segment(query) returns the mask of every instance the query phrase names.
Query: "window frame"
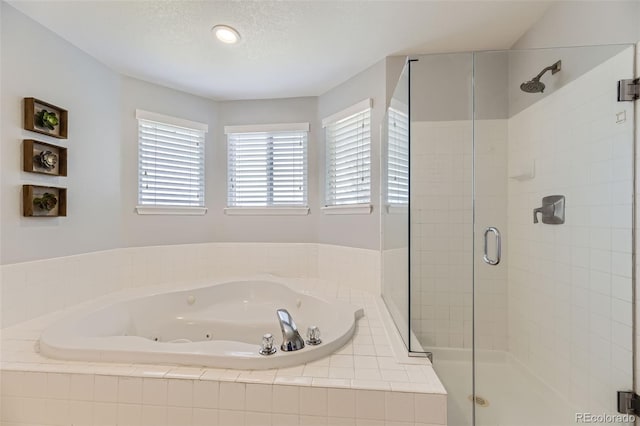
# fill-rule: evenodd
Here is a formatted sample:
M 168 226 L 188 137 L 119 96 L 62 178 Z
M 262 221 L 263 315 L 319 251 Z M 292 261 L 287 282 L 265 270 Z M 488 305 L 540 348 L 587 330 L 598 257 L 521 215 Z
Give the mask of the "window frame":
M 324 169 L 324 203 L 321 209 L 324 214 L 370 214 L 373 208 L 372 205 L 373 194 L 372 187 L 372 132 L 373 108 L 373 99 L 367 98 L 343 110 L 333 114 L 321 120 L 324 131 L 325 162 Z M 350 203 L 340 204 L 330 203 L 331 195 L 329 190 L 331 178 L 330 174 L 331 168 L 331 149 L 330 142 L 327 135 L 327 127 L 335 124 L 340 121 L 365 112 L 369 112 L 369 123 L 367 147 L 369 157 L 368 168 L 369 180 L 368 185 L 369 197 L 368 201 L 359 203 Z
M 308 158 L 309 152 L 310 122 L 300 122 L 298 123 L 260 124 L 256 125 L 230 125 L 224 127 L 224 132 L 226 136 L 227 160 L 226 187 L 227 193 L 226 206 L 223 212 L 227 215 L 251 215 L 274 216 L 307 215 L 309 212 L 309 163 Z M 294 132 L 305 133 L 304 141 L 303 156 L 304 175 L 303 182 L 304 187 L 303 192 L 304 205 L 268 205 L 252 206 L 230 205 L 231 183 L 230 169 L 231 165 L 230 135 L 235 134 L 261 133 L 274 134 L 292 133 Z
M 409 204 L 409 146 L 410 128 L 409 117 L 407 107 L 398 102 L 391 101 L 392 105 L 388 108 L 387 123 L 386 123 L 388 131 L 386 163 L 385 168 L 386 175 L 385 202 L 388 208 L 406 208 Z M 407 132 L 394 132 L 394 136 L 392 139 L 391 120 L 395 117 L 402 118 Z M 397 170 L 393 174 L 398 180 L 392 182 L 392 173 L 389 172 L 392 158 L 395 160 L 394 165 Z M 398 133 L 402 136 L 406 137 L 406 149 L 395 141 L 399 140 Z M 400 189 L 399 180 L 406 180 L 407 185 L 405 190 Z M 400 157 L 406 155 L 406 160 Z M 393 149 L 395 155 L 390 154 Z
M 138 155 L 137 170 L 138 183 L 137 186 L 137 204 L 135 210 L 138 215 L 203 215 L 207 213 L 206 200 L 206 135 L 209 129 L 208 124 L 143 110 L 137 108 L 136 113 L 137 127 L 138 131 L 137 144 Z M 161 205 L 155 204 L 145 204 L 141 202 L 141 190 L 142 186 L 141 181 L 142 171 L 140 162 L 141 142 L 140 134 L 141 122 L 150 122 L 172 127 L 181 128 L 202 133 L 202 146 L 200 162 L 202 181 L 202 205 L 198 206 L 189 206 L 165 204 Z

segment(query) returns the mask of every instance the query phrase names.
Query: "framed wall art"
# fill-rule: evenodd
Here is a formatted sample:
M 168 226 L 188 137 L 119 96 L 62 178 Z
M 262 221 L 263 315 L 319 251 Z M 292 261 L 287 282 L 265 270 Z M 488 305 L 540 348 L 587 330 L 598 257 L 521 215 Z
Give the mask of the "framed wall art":
M 28 139 L 23 141 L 23 170 L 27 172 L 58 176 L 67 176 L 67 148 L 62 147 L 34 140 Z
M 28 217 L 55 217 L 66 216 L 67 212 L 67 192 L 66 188 L 51 187 L 32 185 L 23 185 L 23 216 Z
M 68 133 L 68 113 L 65 109 L 32 97 L 24 98 L 24 129 L 60 139 L 67 139 Z

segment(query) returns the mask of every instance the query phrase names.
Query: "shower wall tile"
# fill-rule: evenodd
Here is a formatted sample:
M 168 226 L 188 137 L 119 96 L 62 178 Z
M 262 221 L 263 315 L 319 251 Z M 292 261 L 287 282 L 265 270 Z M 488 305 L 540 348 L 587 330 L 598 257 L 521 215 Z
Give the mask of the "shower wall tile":
M 616 390 L 632 387 L 631 309 L 632 239 L 633 104 L 616 102 L 615 84 L 618 79 L 631 78 L 633 49 L 628 49 L 509 119 L 509 165 L 535 163 L 535 177 L 527 181 L 508 180 L 509 279 L 508 294 L 509 351 L 519 362 L 572 403 L 578 411 L 615 413 Z M 566 195 L 566 223 L 558 226 L 532 223 L 532 209 L 541 205 L 541 198 L 548 195 Z M 626 113 L 627 121 L 617 122 L 617 113 Z
M 471 121 L 432 122 L 413 122 L 412 127 L 411 178 L 412 182 L 411 227 L 411 316 L 412 328 L 424 347 L 472 348 L 472 327 L 473 277 L 475 268 L 476 311 L 479 320 L 476 324 L 476 340 L 480 349 L 506 350 L 507 344 L 507 258 L 504 254 L 500 265 L 492 268 L 482 262 L 482 231 L 489 226 L 499 227 L 506 241 L 506 192 L 507 120 L 485 120 L 476 122 L 474 130 Z M 472 133 L 475 132 L 475 153 L 476 247 L 473 246 L 473 159 L 474 149 Z

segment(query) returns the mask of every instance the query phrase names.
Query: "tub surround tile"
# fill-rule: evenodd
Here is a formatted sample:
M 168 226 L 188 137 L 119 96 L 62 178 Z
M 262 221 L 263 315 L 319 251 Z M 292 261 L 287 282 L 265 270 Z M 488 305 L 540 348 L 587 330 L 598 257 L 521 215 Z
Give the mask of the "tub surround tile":
M 385 392 L 385 420 L 396 421 L 413 422 L 415 413 L 414 414 L 415 406 L 414 395 L 410 393 L 398 392 Z
M 274 370 L 253 371 L 142 364 L 116 364 L 52 360 L 35 353 L 36 343 L 42 329 L 60 314 L 40 318 L 5 329 L 2 338 L 13 342 L 2 347 L 3 361 L 0 365 L 2 375 L 0 396 L 3 404 L 2 421 L 7 424 L 54 426 L 58 424 L 80 424 L 90 426 L 121 424 L 164 426 L 207 425 L 301 425 L 305 424 L 340 425 L 443 425 L 446 421 L 446 392 L 429 363 L 415 364 L 416 359 L 396 360 L 382 326 L 381 313 L 374 297 L 355 289 L 335 289 L 330 297 L 338 295 L 348 302 L 359 301 L 365 308 L 366 316 L 359 321 L 354 341 L 365 342 L 376 341 L 376 345 L 350 342 L 333 355 L 304 365 Z M 111 295 L 98 302 L 87 303 L 83 308 L 90 309 L 118 300 L 117 295 Z M 25 407 L 41 407 L 39 412 L 25 412 Z M 400 412 L 410 406 L 411 417 Z M 133 289 L 143 296 L 147 289 Z M 419 419 L 428 423 L 412 423 Z
M 245 410 L 246 385 L 243 383 L 238 383 L 220 382 L 219 407 L 222 410 Z
M 361 386 L 365 389 L 390 390 L 393 382 L 395 389 L 442 393 L 444 389 L 430 366 L 399 363 L 393 355 L 387 336 L 378 330 L 383 331 L 379 308 L 375 298 L 364 292 L 348 288 L 341 288 L 335 292 L 346 300 L 366 301 L 365 316 L 359 320 L 353 341 L 348 343 L 337 354 L 299 366 L 280 369 L 247 371 L 214 368 L 180 367 L 146 364 L 120 364 L 65 361 L 45 358 L 36 353 L 38 333 L 52 320 L 47 316 L 5 329 L 9 338 L 10 345 L 3 345 L 2 370 L 59 373 L 63 372 L 102 376 L 127 376 L 133 378 L 154 378 L 213 381 L 218 382 L 291 385 L 317 387 L 331 386 L 331 379 L 336 387 L 345 387 L 347 382 L 354 390 Z M 103 300 L 87 303 L 81 309 L 93 309 L 119 299 L 117 295 L 110 295 Z M 102 379 L 96 379 L 95 390 L 101 396 Z M 379 336 L 376 340 L 376 346 L 356 342 L 370 342 L 374 334 Z M 133 289 L 141 294 L 145 293 L 146 289 Z M 33 385 L 38 389 L 47 389 L 43 386 Z M 67 309 L 66 315 L 74 311 Z M 57 314 L 50 318 L 58 318 Z
M 219 424 L 218 419 L 219 415 L 217 409 L 213 409 L 193 408 L 193 426 L 218 426 Z M 264 424 L 269 424 L 268 422 Z
M 374 356 L 378 355 L 375 345 L 367 345 L 357 344 L 353 343 L 353 354 L 361 356 Z M 387 352 L 387 355 L 379 355 L 382 356 L 392 356 L 392 351 L 391 353 L 390 348 Z
M 385 418 L 385 392 L 373 391 L 362 391 L 356 392 L 355 400 L 356 404 L 356 418 L 360 419 L 377 420 L 383 421 Z
M 355 400 L 355 394 L 356 392 L 350 389 L 340 389 L 328 388 L 328 415 L 334 417 L 355 418 L 356 405 Z
M 349 355 L 330 355 L 330 361 L 329 366 L 332 368 L 337 367 L 341 367 L 353 369 L 354 367 L 354 360 L 353 356 Z M 356 337 L 358 336 L 354 336 L 354 338 Z
M 328 424 L 328 418 L 323 416 L 310 416 L 302 415 L 300 416 L 299 417 L 299 425 L 302 426 L 327 426 Z
M 300 414 L 304 415 L 327 416 L 328 414 L 328 390 L 325 388 L 301 387 L 300 389 L 299 410 Z
M 142 398 L 143 404 L 148 405 L 166 406 L 168 399 L 168 380 L 164 379 L 148 378 L 144 378 L 142 386 Z
M 119 403 L 117 407 L 117 425 L 140 425 L 142 422 L 142 406 L 138 404 L 125 404 Z
M 274 385 L 272 388 L 272 413 L 293 414 L 298 413 L 300 388 L 296 386 L 284 386 Z
M 353 367 L 349 368 L 335 367 L 329 368 L 329 378 L 336 379 L 353 379 L 355 376 L 355 371 Z
M 130 376 L 140 377 L 147 378 L 145 377 L 154 378 L 164 378 L 169 372 L 172 368 L 167 366 L 149 365 L 142 366 L 136 366 Z
M 249 412 L 245 412 L 245 419 L 244 426 L 260 426 L 271 425 L 271 413 Z
M 224 369 L 210 368 L 206 368 L 203 373 L 200 377 L 200 380 L 212 380 L 216 381 L 220 379 L 220 377 L 224 374 L 226 370 Z
M 274 381 L 274 385 L 302 386 L 312 386 L 313 381 L 316 378 L 308 377 L 301 377 L 281 376 L 277 376 Z
M 274 381 L 278 370 L 267 370 L 263 371 L 257 370 L 252 371 L 242 372 L 237 377 L 236 381 L 246 383 L 253 383 L 272 384 Z
M 221 381 L 222 382 L 235 382 L 238 378 L 240 374 L 240 370 L 225 370 L 224 372 L 220 373 L 220 374 L 217 380 Z
M 178 368 L 174 368 L 170 370 L 166 373 L 164 377 L 168 379 L 188 379 L 192 380 L 199 379 L 204 372 L 203 368 L 180 367 Z
M 303 376 L 308 377 L 323 377 L 325 378 L 329 376 L 329 367 L 321 367 L 309 366 L 305 366 L 303 374 Z
M 92 424 L 93 420 L 93 403 L 89 401 L 69 400 L 69 415 L 68 419 L 71 424 L 78 425 L 88 425 Z
M 2 301 L 0 312 L 0 325 L 6 327 L 98 298 L 107 296 L 118 290 L 150 286 L 162 286 L 168 289 L 176 289 L 185 284 L 253 275 L 268 274 L 285 278 L 304 279 L 306 289 L 322 290 L 328 295 L 336 295 L 338 288 L 344 286 L 377 294 L 380 290 L 379 251 L 321 244 L 268 243 L 207 243 L 197 244 L 124 248 L 0 266 Z M 54 280 L 45 288 L 34 271 L 43 270 L 56 271 Z
M 227 426 L 245 426 L 245 413 L 241 411 L 219 410 L 219 424 Z
M 194 380 L 188 379 L 177 379 L 173 380 L 168 380 L 168 391 L 167 402 L 169 407 L 191 407 L 193 402 L 193 394 Z
M 195 407 L 207 409 L 213 409 L 218 408 L 220 382 L 199 380 L 200 381 L 194 381 L 193 386 L 193 406 Z
M 354 378 L 361 380 L 372 380 L 381 381 L 382 377 L 381 372 L 377 368 L 373 369 L 362 369 L 356 368 L 354 371 Z
M 118 408 L 117 404 L 113 403 L 107 403 L 97 402 L 93 404 L 93 426 L 111 426 L 117 423 Z
M 416 394 L 414 395 L 415 401 L 414 405 L 415 409 L 415 419 L 424 422 L 436 424 L 446 424 L 447 420 L 446 415 L 447 414 L 446 407 L 446 396 L 443 395 L 434 397 Z
M 173 407 L 169 406 L 167 409 L 167 426 L 192 426 L 193 418 L 193 412 L 192 408 L 180 407 Z
M 114 376 L 96 375 L 94 381 L 94 400 L 98 402 L 109 402 L 113 403 L 117 402 L 118 386 L 118 377 Z
M 142 405 L 142 419 L 141 426 L 167 426 L 167 406 Z
M 143 383 L 143 379 L 139 378 L 120 377 L 118 381 L 118 403 L 127 403 L 140 404 L 142 401 Z
M 338 388 L 342 388 L 349 389 L 352 387 L 351 380 L 347 379 L 326 378 L 314 378 L 312 381 L 312 386 L 315 387 Z
M 246 411 L 263 412 L 272 412 L 272 395 L 273 391 L 271 385 L 251 384 L 246 384 L 246 405 L 245 407 Z
M 303 375 L 303 372 L 305 367 L 303 366 L 294 366 L 296 367 L 292 367 L 282 368 L 277 370 L 277 376 L 280 377 L 298 377 Z

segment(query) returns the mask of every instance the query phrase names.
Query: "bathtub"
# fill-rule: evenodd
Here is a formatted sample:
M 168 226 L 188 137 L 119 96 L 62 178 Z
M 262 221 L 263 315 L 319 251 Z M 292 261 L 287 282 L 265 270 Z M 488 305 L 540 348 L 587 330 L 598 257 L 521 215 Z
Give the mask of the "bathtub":
M 171 364 L 254 370 L 279 368 L 303 364 L 329 355 L 349 341 L 355 331 L 357 319 L 363 315 L 362 309 L 340 301 L 325 299 L 298 292 L 279 282 L 263 280 L 245 280 L 220 283 L 193 289 L 156 294 L 117 302 L 102 309 L 76 314 L 51 325 L 42 332 L 39 342 L 40 354 L 58 359 L 128 363 Z M 309 326 L 319 326 L 322 343 L 315 346 L 307 345 L 299 351 L 285 352 L 280 349 L 282 337 L 276 311 L 281 308 L 286 308 L 293 318 L 302 337 L 306 339 L 306 331 Z M 276 353 L 272 355 L 259 355 L 262 336 L 270 332 L 275 338 Z

